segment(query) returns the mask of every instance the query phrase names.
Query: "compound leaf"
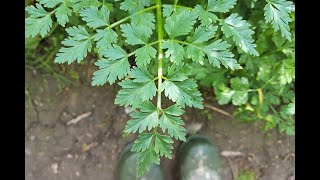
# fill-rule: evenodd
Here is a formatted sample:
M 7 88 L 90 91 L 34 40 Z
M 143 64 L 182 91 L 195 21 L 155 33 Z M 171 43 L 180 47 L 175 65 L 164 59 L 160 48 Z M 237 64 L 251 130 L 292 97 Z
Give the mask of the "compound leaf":
M 152 103 L 148 101 L 139 105 L 138 106 L 137 108 L 141 110 L 139 111 L 135 111 L 131 113 L 130 114 L 130 115 L 132 119 L 128 121 L 126 126 L 124 130 L 125 133 L 134 133 L 138 131 L 140 133 L 144 132 L 142 131 L 150 130 L 158 126 L 158 113 L 157 109 Z
M 73 0 L 74 5 L 72 6 L 74 11 L 78 12 L 80 10 L 83 8 L 92 6 L 99 7 L 101 4 L 102 3 L 98 1 L 100 0 Z
M 156 94 L 157 89 L 154 82 L 154 78 L 146 71 L 148 70 L 142 70 L 138 68 L 134 68 L 129 74 L 131 76 L 136 77 L 140 76 L 138 77 L 144 76 L 144 80 L 136 80 L 138 79 L 130 80 L 132 79 L 125 80 L 119 83 L 119 84 L 122 88 L 118 93 L 115 99 L 115 104 L 118 104 L 122 106 L 127 106 L 132 105 L 134 108 L 141 103 L 152 99 Z
M 30 16 L 29 17 L 25 19 L 25 33 L 26 37 L 34 37 L 38 34 L 42 35 L 41 36 L 41 37 L 45 37 L 51 29 L 52 25 L 51 13 L 46 11 L 42 6 L 42 5 L 38 3 L 34 6 L 28 6 L 25 8 L 27 12 L 28 12 Z
M 101 53 L 108 59 L 102 59 L 95 63 L 99 68 L 99 70 L 93 73 L 92 84 L 94 86 L 99 86 L 104 84 L 108 81 L 111 85 L 112 84 L 118 79 L 123 79 L 128 73 L 130 69 L 130 65 L 128 61 L 128 56 L 126 52 L 119 46 L 115 44 L 112 46 L 110 46 Z
M 221 12 L 225 13 L 229 11 L 231 9 L 236 5 L 236 0 L 208 0 L 208 3 L 207 10 L 213 12 Z
M 150 63 L 151 59 L 156 57 L 157 50 L 151 46 L 147 45 L 146 45 L 142 47 L 137 49 L 135 54 L 136 58 L 136 60 L 135 58 L 138 67 L 146 66 Z
M 130 69 L 130 65 L 128 61 L 127 57 L 125 57 L 118 60 L 109 60 L 103 59 L 96 62 L 95 65 L 99 67 L 99 70 L 95 71 L 93 74 L 92 82 L 91 85 L 94 86 L 101 86 L 107 82 L 112 85 L 117 79 L 120 80 L 124 78 L 126 76 Z
M 89 7 L 81 9 L 79 13 L 82 18 L 82 20 L 86 22 L 88 26 L 92 28 L 96 28 L 109 25 L 109 16 L 110 12 L 107 10 L 105 6 L 102 6 L 100 10 L 96 7 L 95 6 L 91 6 Z
M 121 25 L 120 25 L 122 33 L 123 31 L 123 36 L 126 37 L 125 43 L 126 42 L 132 45 L 142 44 L 146 44 L 147 43 L 149 38 L 151 35 L 149 32 L 144 30 L 144 27 L 140 26 L 138 26 L 130 24 L 123 24 Z
M 183 46 L 176 42 L 166 41 L 162 44 L 162 48 L 164 49 L 168 49 L 165 53 L 165 57 L 168 58 L 170 57 L 170 61 L 176 64 L 180 64 L 182 61 L 184 57 L 184 53 L 185 54 Z
M 169 137 L 171 136 L 166 135 L 162 135 L 158 133 L 156 133 L 155 136 L 155 146 L 154 148 L 155 152 L 161 156 L 165 156 L 167 158 L 172 159 L 172 154 L 171 150 L 173 149 L 173 146 L 171 145 L 174 141 Z
M 191 79 L 189 79 L 182 81 L 176 81 L 170 80 L 168 77 L 168 79 L 164 81 L 161 87 L 161 91 L 165 90 L 164 91 L 166 97 L 167 97 L 174 102 L 183 107 L 186 105 L 190 107 L 195 107 L 201 109 L 203 108 L 202 102 L 203 98 L 202 99 L 201 94 L 197 89 L 197 85 L 195 81 Z
M 178 36 L 184 35 L 188 35 L 192 29 L 194 24 L 195 24 L 197 16 L 193 11 L 184 11 L 174 16 L 173 15 L 167 18 L 165 24 L 165 29 L 171 39 L 172 39 Z
M 56 56 L 55 61 L 57 63 L 63 63 L 68 62 L 66 63 L 70 64 L 76 60 L 79 64 L 87 55 L 87 53 L 91 51 L 92 45 L 92 39 L 90 35 L 83 26 L 74 26 L 72 27 L 66 29 L 66 30 L 69 35 L 70 36 L 61 43 L 64 45 L 69 47 L 63 47 L 59 49 L 59 51 Z
M 163 113 L 160 119 L 160 124 L 159 124 L 162 129 L 162 130 L 164 133 L 167 129 L 170 136 L 182 141 L 186 141 L 186 130 L 183 126 L 184 124 L 183 120 L 179 117 L 176 117 L 182 115 L 183 111 L 184 112 L 180 107 L 176 105 L 173 105 L 168 108 L 163 110 Z
M 295 9 L 293 2 L 284 0 L 268 0 L 268 2 L 264 8 L 265 12 L 264 13 L 266 23 L 271 23 L 275 31 L 278 31 L 280 28 L 281 36 L 287 38 L 290 42 L 291 40 L 291 35 L 290 31 L 289 22 L 292 22 L 292 19 L 290 17 L 290 13 L 294 11 Z
M 63 27 L 65 27 L 66 23 L 69 22 L 69 16 L 71 16 L 72 12 L 72 10 L 67 6 L 67 2 L 66 4 L 65 2 L 61 4 L 56 10 L 55 15 L 57 19 L 57 22 Z
M 235 42 L 243 51 L 252 55 L 258 56 L 259 55 L 257 51 L 255 50 L 256 44 L 254 44 L 254 40 L 253 40 L 252 36 L 254 33 L 254 31 L 250 29 L 251 25 L 244 20 L 241 19 L 243 18 L 238 15 L 239 14 L 234 13 L 224 20 L 223 19 L 220 23 L 222 26 L 222 30 L 226 36 L 227 37 L 233 36 L 232 37 Z

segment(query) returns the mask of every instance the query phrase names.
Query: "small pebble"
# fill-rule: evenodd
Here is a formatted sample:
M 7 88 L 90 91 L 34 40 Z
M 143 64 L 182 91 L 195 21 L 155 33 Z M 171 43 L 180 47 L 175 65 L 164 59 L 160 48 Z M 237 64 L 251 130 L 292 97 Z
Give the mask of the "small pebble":
M 129 114 L 133 111 L 131 107 L 130 108 L 129 106 L 125 108 L 125 113 L 128 114 Z
M 57 171 L 58 167 L 58 163 L 53 163 L 51 166 L 52 170 L 53 168 L 53 173 L 56 174 L 58 173 L 58 169 Z

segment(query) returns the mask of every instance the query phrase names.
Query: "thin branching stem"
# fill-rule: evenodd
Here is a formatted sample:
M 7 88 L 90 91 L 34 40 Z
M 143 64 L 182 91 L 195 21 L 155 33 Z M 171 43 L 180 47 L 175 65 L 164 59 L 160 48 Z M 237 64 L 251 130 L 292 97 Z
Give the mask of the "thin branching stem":
M 142 13 L 148 11 L 152 10 L 157 8 L 156 4 L 155 6 L 151 6 L 135 13 L 131 14 L 131 15 L 121 19 L 113 23 L 109 26 L 108 25 L 107 29 L 110 29 L 123 23 L 124 22 L 125 22 L 131 18 L 131 16 L 135 16 L 134 15 Z
M 151 46 L 156 44 L 160 42 L 158 41 L 158 40 L 151 43 L 144 45 L 147 46 Z M 137 50 L 134 51 L 128 54 L 128 58 L 129 57 L 133 55 L 136 54 Z

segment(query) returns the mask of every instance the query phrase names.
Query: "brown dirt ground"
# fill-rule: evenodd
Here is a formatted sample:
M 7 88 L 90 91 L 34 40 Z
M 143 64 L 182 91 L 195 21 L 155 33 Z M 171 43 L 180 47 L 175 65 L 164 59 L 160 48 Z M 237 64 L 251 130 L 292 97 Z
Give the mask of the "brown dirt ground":
M 26 70 L 26 77 L 25 82 L 29 89 L 29 95 L 26 95 L 25 102 L 26 113 L 25 118 L 25 180 L 115 180 L 115 170 L 119 153 L 125 144 L 134 140 L 135 135 L 123 136 L 122 131 L 129 117 L 125 112 L 124 108 L 114 105 L 114 99 L 118 89 L 116 85 L 112 86 L 94 87 L 89 86 L 88 74 L 72 85 L 63 87 L 53 78 L 34 71 Z M 266 133 L 260 130 L 261 123 L 245 123 L 233 120 L 223 115 L 210 110 L 206 113 L 202 110 L 188 108 L 183 118 L 186 122 L 187 127 L 197 122 L 203 126 L 198 133 L 207 136 L 216 146 L 219 151 L 227 150 L 243 152 L 244 156 L 229 158 L 221 157 L 223 180 L 230 180 L 235 179 L 241 170 L 248 169 L 256 173 L 257 179 L 266 180 L 292 180 L 295 176 L 295 138 L 280 134 L 275 129 Z M 175 141 L 173 160 L 162 159 L 161 165 L 167 180 L 177 179 L 175 153 L 180 143 Z M 70 120 L 89 111 L 91 115 L 75 124 L 67 125 Z M 232 112 L 234 106 L 219 106 L 210 98 L 207 102 L 228 112 Z

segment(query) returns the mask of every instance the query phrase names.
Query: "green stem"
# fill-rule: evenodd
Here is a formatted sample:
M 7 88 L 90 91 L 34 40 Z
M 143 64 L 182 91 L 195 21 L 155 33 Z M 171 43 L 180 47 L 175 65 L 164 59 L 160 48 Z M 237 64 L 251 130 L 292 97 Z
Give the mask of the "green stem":
M 153 6 L 152 6 L 144 9 L 138 12 L 131 14 L 131 15 L 117 21 L 113 23 L 109 26 L 108 25 L 107 29 L 110 29 L 116 26 L 121 24 L 126 21 L 130 19 L 131 16 L 141 13 L 152 10 L 157 8 L 157 5 Z
M 162 47 L 163 35 L 163 30 L 162 13 L 162 8 L 161 10 L 162 5 L 161 0 L 156 0 L 157 14 L 157 20 L 158 38 L 158 42 L 159 40 L 158 47 L 158 82 L 157 99 L 157 107 L 160 111 L 161 107 L 161 93 L 162 77 L 162 69 L 163 55 L 163 51 L 161 45 Z
M 144 45 L 147 46 L 151 46 L 155 44 L 159 43 L 158 39 L 157 41 L 155 41 L 151 43 Z M 129 57 L 135 54 L 137 52 L 135 51 L 130 53 L 129 52 L 128 57 Z
M 190 45 L 190 43 L 183 41 L 173 39 L 169 40 L 172 42 L 176 42 L 180 44 L 186 45 Z
M 184 6 L 183 6 L 175 4 L 171 5 L 173 4 L 162 4 L 162 6 L 170 6 L 168 5 L 173 6 L 174 6 L 174 10 L 176 8 L 183 8 L 188 10 L 192 10 L 195 8 Z
M 184 8 L 188 10 L 193 10 L 193 8 L 185 6 L 178 5 L 174 5 L 175 8 Z

